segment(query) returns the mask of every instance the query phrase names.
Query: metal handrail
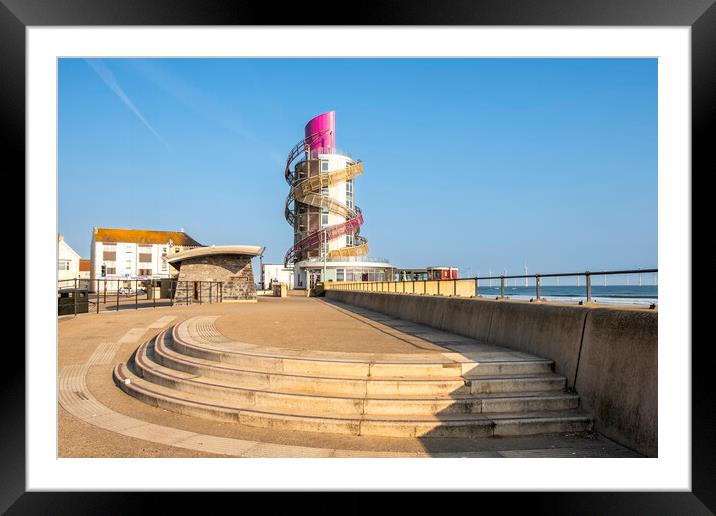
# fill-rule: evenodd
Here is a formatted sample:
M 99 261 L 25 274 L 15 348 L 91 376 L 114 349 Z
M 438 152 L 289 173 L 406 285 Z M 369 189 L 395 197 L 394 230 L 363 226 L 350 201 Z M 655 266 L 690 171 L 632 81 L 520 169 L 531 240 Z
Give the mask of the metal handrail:
M 541 274 L 541 273 L 522 275 L 499 275 L 472 277 L 460 278 L 457 279 L 476 279 L 478 280 L 503 278 L 508 279 L 520 279 L 542 277 L 540 278 L 551 277 L 562 277 L 585 276 L 619 275 L 628 274 L 651 273 L 657 273 L 659 269 L 652 269 L 619 270 L 613 271 L 589 271 L 569 273 L 555 273 Z
M 180 281 L 176 278 L 132 279 L 105 278 L 79 278 L 58 280 L 58 297 L 70 291 L 74 300 L 74 315 L 78 314 L 78 307 L 77 296 L 79 291 L 84 291 L 86 299 L 79 304 L 85 309 L 81 312 L 89 312 L 90 308 L 98 313 L 102 310 L 120 310 L 120 305 L 129 307 L 133 305 L 135 310 L 141 307 L 173 306 L 178 303 L 191 304 L 219 303 L 223 302 L 223 281 L 203 281 L 184 280 Z M 156 281 L 168 281 L 167 288 L 170 297 L 157 297 Z M 152 294 L 145 301 L 143 297 L 140 304 L 140 291 L 142 296 Z M 162 304 L 161 299 L 166 300 Z M 156 304 L 159 299 L 160 305 Z
M 505 280 L 512 279 L 535 279 L 535 292 L 537 301 L 541 300 L 541 280 L 545 278 L 568 277 L 586 277 L 585 286 L 586 302 L 592 302 L 592 289 L 591 276 L 599 276 L 652 273 L 658 273 L 658 268 L 649 268 L 647 269 L 638 269 L 603 271 L 590 271 L 566 273 L 550 273 L 544 274 L 538 273 L 532 274 L 485 276 L 477 276 L 462 278 L 409 280 L 354 282 L 333 286 L 330 288 L 341 290 L 351 290 L 353 285 L 387 283 L 389 292 L 391 284 L 396 284 L 396 288 L 392 291 L 397 292 L 397 284 L 403 284 L 402 292 L 406 292 L 404 284 L 410 283 L 434 281 L 438 282 L 438 294 L 440 294 L 440 282 L 452 282 L 454 287 L 452 292 L 457 293 L 456 285 L 458 281 L 475 281 L 475 294 L 477 295 L 480 280 L 487 280 L 500 279 L 500 298 L 505 298 Z
M 325 257 L 327 258 L 318 257 L 308 258 L 300 261 L 311 263 L 318 262 L 322 263 L 325 261 L 329 263 L 336 262 L 354 262 L 377 263 L 390 263 L 387 258 L 374 257 L 366 256 L 348 256 L 344 257 Z

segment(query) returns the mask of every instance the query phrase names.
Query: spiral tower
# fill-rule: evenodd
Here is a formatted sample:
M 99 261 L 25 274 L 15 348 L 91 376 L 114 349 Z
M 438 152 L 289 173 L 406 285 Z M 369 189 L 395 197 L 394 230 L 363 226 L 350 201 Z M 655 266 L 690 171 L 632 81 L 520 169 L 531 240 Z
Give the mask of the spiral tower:
M 283 176 L 290 186 L 284 209 L 286 219 L 294 231 L 294 244 L 286 253 L 284 261 L 286 265 L 293 264 L 314 265 L 314 279 L 327 278 L 340 281 L 346 278 L 332 277 L 334 266 L 329 273 L 325 265 L 329 260 L 333 266 L 342 260 L 351 262 L 350 268 L 355 268 L 368 252 L 368 242 L 360 233 L 360 228 L 363 223 L 363 214 L 355 202 L 355 178 L 363 173 L 363 162 L 335 149 L 335 112 L 331 111 L 317 116 L 306 124 L 303 137 L 289 152 Z M 311 283 L 310 277 L 305 277 L 305 286 Z M 370 268 L 375 263 L 366 261 L 365 266 Z M 322 261 L 323 267 L 315 266 Z M 299 270 L 307 269 L 299 265 Z

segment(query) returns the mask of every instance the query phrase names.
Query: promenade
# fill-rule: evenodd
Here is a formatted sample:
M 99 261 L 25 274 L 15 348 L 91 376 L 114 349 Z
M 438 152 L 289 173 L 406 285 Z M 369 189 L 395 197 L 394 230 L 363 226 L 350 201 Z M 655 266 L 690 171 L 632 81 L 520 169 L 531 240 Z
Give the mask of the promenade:
M 513 416 L 473 414 L 478 403 L 518 401 L 517 384 L 536 390 L 531 400 L 542 399 L 544 389 L 550 388 L 549 403 L 571 403 L 575 396 L 552 387 L 562 380 L 547 370 L 548 360 L 325 299 L 290 296 L 286 298 L 260 297 L 257 304 L 218 304 L 148 308 L 59 318 L 59 385 L 58 452 L 59 457 L 572 457 L 636 457 L 640 455 L 597 434 L 580 431 L 553 432 L 537 435 L 511 435 Z M 197 385 L 233 392 L 254 392 L 252 402 L 258 407 L 259 392 L 265 407 L 248 410 L 239 401 L 221 403 L 221 418 L 210 418 L 196 408 L 205 403 L 196 390 Z M 232 375 L 247 373 L 237 358 L 259 360 L 270 387 L 230 383 L 208 373 L 221 369 Z M 380 412 L 379 405 L 390 406 L 391 414 L 401 406 L 424 406 L 428 390 L 432 408 L 438 399 L 448 403 L 438 412 L 414 418 L 407 427 Z M 346 413 L 332 418 L 320 413 L 320 404 L 328 395 L 346 402 Z M 432 370 L 452 371 L 457 364 L 462 372 L 454 381 L 472 380 L 466 393 Z M 504 436 L 485 438 L 466 437 L 477 429 L 488 428 L 505 428 Z M 297 417 L 283 399 L 293 395 L 313 418 Z M 305 391 L 306 387 L 275 385 L 287 379 L 316 383 L 316 392 Z M 171 360 L 176 366 L 208 369 L 204 376 L 166 367 Z M 390 370 L 399 367 L 416 373 L 401 383 Z M 362 400 L 359 415 L 351 415 L 349 404 L 356 399 Z M 319 370 L 330 363 L 341 369 L 341 374 Z M 456 436 L 443 437 L 441 430 L 451 424 Z M 436 431 L 419 432 L 429 422 L 437 422 Z M 227 361 L 220 367 L 206 357 L 214 355 Z M 506 364 L 521 368 L 519 374 L 501 369 Z M 450 384 L 449 398 L 435 390 Z M 320 416 L 333 421 L 320 423 L 325 430 L 316 432 Z M 307 370 L 288 374 L 289 367 L 303 366 Z M 403 389 L 398 400 L 387 387 Z M 367 364 L 369 373 L 363 378 L 360 368 Z M 533 412 L 526 412 L 533 424 L 537 417 Z M 360 420 L 358 436 L 352 421 Z M 195 359 L 199 349 L 208 356 Z M 169 402 L 180 391 L 182 399 Z M 452 413 L 464 405 L 470 410 Z M 210 416 L 219 410 L 210 406 Z M 404 388 L 419 389 L 405 394 Z M 359 397 L 353 390 L 364 389 Z

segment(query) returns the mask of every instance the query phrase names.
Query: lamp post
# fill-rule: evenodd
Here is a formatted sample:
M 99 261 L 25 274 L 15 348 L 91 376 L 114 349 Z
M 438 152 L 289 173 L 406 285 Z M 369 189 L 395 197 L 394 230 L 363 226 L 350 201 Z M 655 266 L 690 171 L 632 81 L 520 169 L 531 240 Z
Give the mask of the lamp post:
M 259 256 L 260 265 L 261 283 L 261 290 L 265 290 L 265 277 L 264 272 L 262 259 L 263 257 L 263 250 L 262 252 Z

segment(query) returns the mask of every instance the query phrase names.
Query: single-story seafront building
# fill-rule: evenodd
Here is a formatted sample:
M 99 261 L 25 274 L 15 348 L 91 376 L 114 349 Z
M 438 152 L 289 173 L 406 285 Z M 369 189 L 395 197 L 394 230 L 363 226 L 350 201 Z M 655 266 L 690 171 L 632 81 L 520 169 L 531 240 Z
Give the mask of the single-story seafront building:
M 263 255 L 265 248 L 261 246 L 233 245 L 215 245 L 211 246 L 195 248 L 175 254 L 166 261 L 179 270 L 178 281 L 174 298 L 176 302 L 184 302 L 188 303 L 209 301 L 214 302 L 257 302 L 251 259 Z

